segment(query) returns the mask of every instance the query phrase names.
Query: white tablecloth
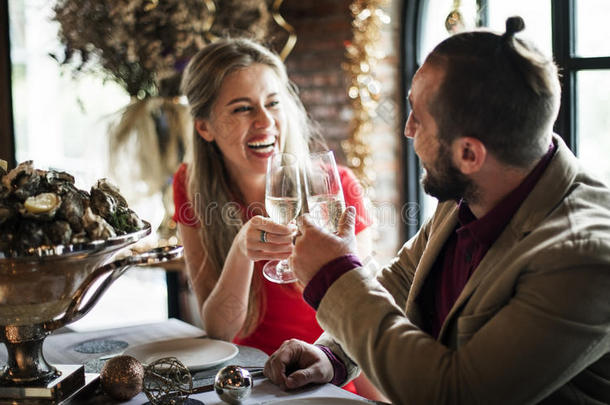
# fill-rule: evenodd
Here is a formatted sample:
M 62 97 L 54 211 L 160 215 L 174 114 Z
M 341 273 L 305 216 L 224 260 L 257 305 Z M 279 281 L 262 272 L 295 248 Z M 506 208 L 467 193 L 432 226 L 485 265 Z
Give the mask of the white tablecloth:
M 283 399 L 289 399 L 293 400 L 300 399 L 310 401 L 314 398 L 320 398 L 320 405 L 325 402 L 329 405 L 333 405 L 329 398 L 341 398 L 355 400 L 360 400 L 364 405 L 373 403 L 356 395 L 330 384 L 311 386 L 301 389 L 287 392 L 283 391 L 277 386 L 271 383 L 268 379 L 260 379 L 255 379 L 252 394 L 243 403 L 244 405 L 267 404 L 271 405 L 274 402 Z M 189 397 L 203 402 L 206 405 L 227 405 L 218 396 L 214 391 L 193 395 Z M 145 395 L 141 393 L 130 401 L 125 403 L 127 405 L 142 405 L 148 402 Z
M 43 347 L 45 359 L 52 364 L 85 364 L 87 372 L 99 371 L 104 360 L 102 360 L 121 353 L 123 349 L 108 352 L 82 353 L 83 344 L 87 344 L 95 349 L 96 342 L 126 342 L 130 347 L 146 343 L 177 338 L 201 337 L 205 335 L 204 331 L 194 326 L 176 319 L 170 319 L 164 322 L 88 332 L 55 333 L 46 338 Z M 254 380 L 254 387 L 251 395 L 243 404 L 258 404 L 271 403 L 283 399 L 299 399 L 328 398 L 324 401 L 315 404 L 327 403 L 341 405 L 346 401 L 351 404 L 353 400 L 361 400 L 364 404 L 372 402 L 330 384 L 311 386 L 288 392 L 283 391 L 265 378 L 261 377 Z M 191 398 L 201 401 L 206 405 L 224 404 L 213 390 L 209 392 L 191 395 Z M 142 405 L 149 402 L 143 392 L 129 401 L 121 404 Z M 249 348 L 240 348 L 240 355 L 253 356 L 248 351 L 260 352 L 264 357 L 256 356 L 257 362 L 262 363 L 266 357 L 262 352 Z M 106 403 L 110 399 L 97 396 L 83 403 Z M 0 345 L 0 365 L 6 361 L 6 350 L 4 345 Z M 195 386 L 202 385 L 195 382 Z

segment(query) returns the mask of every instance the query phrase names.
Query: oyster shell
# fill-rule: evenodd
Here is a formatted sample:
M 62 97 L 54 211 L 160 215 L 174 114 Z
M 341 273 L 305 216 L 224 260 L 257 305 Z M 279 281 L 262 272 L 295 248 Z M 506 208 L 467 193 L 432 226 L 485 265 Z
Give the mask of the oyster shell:
M 106 218 L 116 211 L 119 206 L 127 207 L 127 203 L 123 197 L 118 193 L 118 188 L 106 179 L 100 179 L 91 189 L 91 207 L 94 213 Z
M 44 229 L 44 224 L 31 219 L 22 219 L 17 225 L 13 240 L 14 249 L 19 252 L 27 252 L 32 249 L 42 246 L 48 246 L 50 242 L 49 238 L 48 238 Z
M 23 202 L 29 197 L 38 193 L 41 178 L 40 171 L 34 169 L 32 161 L 27 161 L 22 163 L 2 177 L 3 186 L 13 195 L 18 199 Z
M 45 221 L 49 221 L 54 219 L 56 213 L 61 205 L 62 201 L 58 195 L 54 193 L 41 193 L 37 195 L 28 197 L 23 204 L 18 204 L 19 208 L 19 213 L 25 218 L 39 219 Z
M 49 222 L 46 226 L 45 233 L 51 244 L 56 245 L 67 245 L 71 243 L 72 235 L 73 232 L 70 225 L 67 221 L 57 220 L 58 221 Z
M 104 179 L 99 180 L 91 189 L 91 193 L 78 189 L 75 185 L 74 177 L 68 173 L 54 170 L 47 171 L 35 169 L 31 160 L 20 164 L 8 173 L 0 165 L 0 256 L 8 257 L 33 254 L 40 250 L 53 250 L 56 246 L 87 243 L 96 240 L 102 240 L 142 229 L 146 226 L 133 211 L 128 208 L 126 200 L 122 197 L 117 187 Z
M 100 216 L 93 213 L 89 206 L 85 211 L 83 218 L 83 224 L 85 229 L 91 240 L 105 239 L 116 236 L 116 233 L 110 224 L 107 223 L 104 218 Z
M 62 202 L 57 213 L 57 218 L 67 221 L 75 233 L 79 233 L 84 230 L 83 217 L 85 213 L 85 209 L 89 206 L 89 195 L 83 191 L 75 189 L 68 191 L 63 195 Z
M 75 180 L 73 176 L 65 172 L 57 171 L 53 170 L 49 170 L 44 177 L 44 182 L 46 183 L 46 187 L 51 191 L 56 193 L 61 196 L 69 192 L 77 190 L 74 184 Z
M 143 227 L 143 224 L 134 212 L 129 209 L 126 201 L 119 192 L 118 188 L 106 179 L 100 179 L 91 189 L 91 196 L 90 200 L 93 213 L 98 215 L 105 219 L 115 230 L 119 235 L 132 232 Z

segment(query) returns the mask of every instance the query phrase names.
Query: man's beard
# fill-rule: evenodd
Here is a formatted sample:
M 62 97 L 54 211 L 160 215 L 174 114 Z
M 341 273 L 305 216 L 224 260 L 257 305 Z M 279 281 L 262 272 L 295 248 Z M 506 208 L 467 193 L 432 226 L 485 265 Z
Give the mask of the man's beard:
M 451 155 L 450 148 L 442 142 L 440 142 L 438 156 L 430 170 L 426 169 L 421 178 L 421 183 L 425 192 L 442 202 L 450 200 L 458 200 L 463 199 L 471 203 L 475 202 L 477 195 L 477 191 L 476 186 L 472 180 L 460 172 L 458 168 L 453 163 Z

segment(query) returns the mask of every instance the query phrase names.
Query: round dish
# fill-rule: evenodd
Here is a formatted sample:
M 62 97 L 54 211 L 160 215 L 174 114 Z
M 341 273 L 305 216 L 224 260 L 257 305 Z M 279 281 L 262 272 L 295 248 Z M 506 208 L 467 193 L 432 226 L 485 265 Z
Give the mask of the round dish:
M 222 363 L 231 359 L 237 355 L 239 351 L 236 345 L 228 342 L 206 338 L 180 338 L 148 343 L 128 348 L 123 354 L 134 357 L 144 364 L 148 364 L 161 358 L 168 357 L 175 357 L 181 362 L 190 370 L 195 370 L 209 368 Z

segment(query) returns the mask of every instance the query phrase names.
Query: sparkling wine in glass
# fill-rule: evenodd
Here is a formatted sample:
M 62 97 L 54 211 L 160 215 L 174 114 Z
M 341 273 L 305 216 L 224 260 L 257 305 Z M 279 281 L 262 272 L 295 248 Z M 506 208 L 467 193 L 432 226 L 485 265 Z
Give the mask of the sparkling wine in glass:
M 265 205 L 267 213 L 274 222 L 286 225 L 296 218 L 301 208 L 301 192 L 299 167 L 297 159 L 294 155 L 286 153 L 276 153 L 268 161 L 266 180 L 266 184 Z M 296 282 L 297 278 L 291 270 L 287 260 L 281 260 L 279 261 L 268 261 L 263 268 L 263 274 L 268 280 L 278 283 L 289 283 Z
M 345 204 L 341 182 L 334 156 L 333 151 L 327 151 L 323 152 L 310 154 L 306 174 L 306 179 L 305 183 L 307 196 L 307 202 L 310 216 L 317 225 L 333 233 L 337 232 L 340 218 L 345 208 Z

